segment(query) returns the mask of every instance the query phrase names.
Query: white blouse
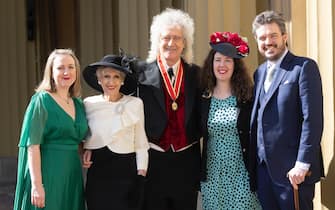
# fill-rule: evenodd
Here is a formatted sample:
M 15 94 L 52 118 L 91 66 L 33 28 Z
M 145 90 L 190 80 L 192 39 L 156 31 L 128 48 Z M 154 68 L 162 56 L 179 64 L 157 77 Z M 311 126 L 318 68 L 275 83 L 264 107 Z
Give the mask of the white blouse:
M 119 101 L 115 102 L 106 101 L 102 95 L 96 95 L 84 99 L 84 103 L 89 127 L 89 133 L 85 140 L 84 149 L 97 149 L 106 146 L 113 152 L 122 154 L 136 152 L 137 170 L 142 169 L 147 170 L 148 164 L 148 152 L 149 146 L 144 127 L 144 118 L 143 103 L 141 99 L 136 97 L 124 95 Z

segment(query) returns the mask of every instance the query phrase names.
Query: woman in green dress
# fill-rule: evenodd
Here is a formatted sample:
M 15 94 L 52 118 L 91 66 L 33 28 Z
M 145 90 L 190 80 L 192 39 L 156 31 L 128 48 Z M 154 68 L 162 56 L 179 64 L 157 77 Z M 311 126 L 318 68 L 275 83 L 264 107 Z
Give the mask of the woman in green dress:
M 88 127 L 84 108 L 82 102 L 78 97 L 80 96 L 80 68 L 78 60 L 71 49 L 56 49 L 50 55 L 47 61 L 43 79 L 32 97 L 25 114 L 23 122 L 19 146 L 17 182 L 14 205 L 14 210 L 29 210 L 34 209 L 57 210 L 85 210 L 82 170 L 78 150 L 78 146 L 86 135 Z

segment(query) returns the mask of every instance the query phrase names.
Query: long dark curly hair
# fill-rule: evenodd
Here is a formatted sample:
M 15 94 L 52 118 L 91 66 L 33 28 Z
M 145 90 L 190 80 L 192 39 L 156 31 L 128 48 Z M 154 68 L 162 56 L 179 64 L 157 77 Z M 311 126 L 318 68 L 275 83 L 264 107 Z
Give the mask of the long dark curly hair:
M 232 94 L 237 97 L 238 102 L 243 102 L 252 100 L 253 94 L 253 84 L 251 79 L 247 71 L 248 71 L 247 67 L 242 59 L 234 58 L 234 69 L 231 80 L 232 90 Z M 204 94 L 202 95 L 205 97 L 209 97 L 211 96 L 216 85 L 216 78 L 214 74 L 213 64 L 214 56 L 217 51 L 211 49 L 208 54 L 201 69 L 200 78 L 200 84 Z

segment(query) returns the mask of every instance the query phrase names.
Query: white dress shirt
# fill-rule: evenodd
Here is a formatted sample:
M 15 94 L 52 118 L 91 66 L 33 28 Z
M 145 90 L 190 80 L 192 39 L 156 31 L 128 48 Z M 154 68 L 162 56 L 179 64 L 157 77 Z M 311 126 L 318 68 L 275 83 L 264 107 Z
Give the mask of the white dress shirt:
M 173 80 L 175 80 L 175 78 L 178 72 L 179 68 L 179 67 L 181 60 L 179 59 L 173 66 L 169 66 L 163 61 L 165 69 L 168 70 L 170 68 L 174 69 L 173 70 L 174 76 Z
M 84 99 L 84 103 L 89 127 L 89 133 L 86 139 L 84 146 L 85 149 L 98 149 L 107 146 L 112 152 L 124 154 L 136 152 L 137 170 L 142 169 L 147 170 L 148 164 L 148 152 L 149 146 L 144 127 L 144 118 L 143 103 L 141 99 L 136 97 L 124 95 L 119 101 L 115 102 L 106 101 L 102 95 L 96 95 Z

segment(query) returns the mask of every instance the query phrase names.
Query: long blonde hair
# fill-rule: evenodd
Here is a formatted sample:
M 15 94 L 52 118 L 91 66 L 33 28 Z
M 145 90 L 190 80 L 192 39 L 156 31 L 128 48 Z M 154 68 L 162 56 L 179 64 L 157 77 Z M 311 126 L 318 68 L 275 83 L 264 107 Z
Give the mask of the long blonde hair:
M 81 92 L 80 73 L 80 66 L 79 61 L 72 49 L 55 49 L 48 57 L 44 71 L 43 79 L 35 91 L 38 92 L 42 91 L 57 92 L 53 77 L 52 76 L 52 70 L 55 58 L 59 55 L 69 55 L 74 59 L 76 71 L 76 79 L 74 83 L 70 86 L 69 93 L 71 97 L 77 97 L 81 96 Z

